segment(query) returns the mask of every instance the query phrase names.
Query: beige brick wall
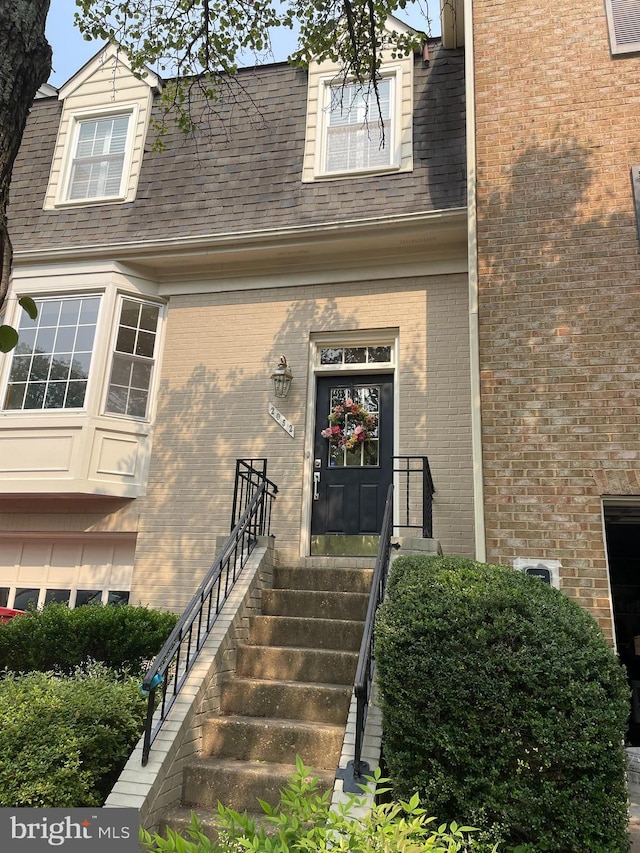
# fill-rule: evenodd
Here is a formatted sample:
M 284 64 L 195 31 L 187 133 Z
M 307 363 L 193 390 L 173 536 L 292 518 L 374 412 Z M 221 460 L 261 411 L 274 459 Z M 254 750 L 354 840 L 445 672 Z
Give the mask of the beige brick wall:
M 281 489 L 274 508 L 274 529 L 280 561 L 293 561 L 299 557 L 310 335 L 329 331 L 398 328 L 399 334 L 400 453 L 429 455 L 436 486 L 435 533 L 448 553 L 474 554 L 473 532 L 466 276 L 455 275 L 365 283 L 354 283 L 173 297 L 169 309 L 162 378 L 148 492 L 141 511 L 132 599 L 155 605 L 183 607 L 214 556 L 215 536 L 228 530 L 235 458 L 265 455 L 269 460 L 269 474 Z M 281 353 L 286 355 L 295 376 L 289 398 L 278 402 L 279 410 L 296 428 L 294 440 L 268 416 L 267 405 L 272 398 L 270 376 Z
M 543 556 L 562 560 L 561 586 L 595 614 L 606 631 L 611 629 L 600 496 L 640 494 L 640 422 L 638 402 L 640 319 L 638 243 L 629 174 L 630 166 L 640 162 L 639 56 L 611 59 L 602 0 L 573 0 L 559 5 L 548 2 L 521 3 L 480 0 L 474 4 L 476 73 L 480 346 L 485 498 L 488 559 L 507 563 L 517 556 Z

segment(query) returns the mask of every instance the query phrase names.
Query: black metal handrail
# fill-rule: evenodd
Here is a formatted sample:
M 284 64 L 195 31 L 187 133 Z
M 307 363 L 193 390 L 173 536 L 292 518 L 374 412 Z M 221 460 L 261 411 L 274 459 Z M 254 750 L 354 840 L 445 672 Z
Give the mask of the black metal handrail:
M 393 471 L 398 494 L 403 496 L 403 501 L 397 500 L 398 520 L 393 529 L 405 528 L 421 530 L 422 538 L 432 538 L 433 533 L 432 514 L 433 496 L 435 489 L 427 456 L 393 456 Z M 418 486 L 414 484 L 418 479 Z
M 389 569 L 392 545 L 394 486 L 390 485 L 388 490 L 383 519 L 378 552 L 373 576 L 370 596 L 360 649 L 354 684 L 354 692 L 356 699 L 356 724 L 354 754 L 354 761 L 348 763 L 346 777 L 343 781 L 343 790 L 350 793 L 361 793 L 361 785 L 370 769 L 367 763 L 362 760 L 362 748 L 373 678 L 373 668 L 374 624 L 376 611 L 384 597 Z
M 261 483 L 266 479 L 267 469 L 267 458 L 249 458 L 247 459 L 236 459 L 236 465 L 233 500 L 230 527 L 230 531 L 232 531 Z
M 157 736 L 217 618 L 219 613 L 256 544 L 258 535 L 268 535 L 270 531 L 271 507 L 278 490 L 274 483 L 266 478 L 266 459 L 262 473 L 249 465 L 241 466 L 241 479 L 246 477 L 255 480 L 255 489 L 212 566 L 161 650 L 146 673 L 141 687 L 143 694 L 148 695 L 147 714 L 144 733 L 142 764 L 147 764 L 151 746 Z M 156 708 L 156 693 L 159 688 L 161 693 L 155 725 L 153 720 Z

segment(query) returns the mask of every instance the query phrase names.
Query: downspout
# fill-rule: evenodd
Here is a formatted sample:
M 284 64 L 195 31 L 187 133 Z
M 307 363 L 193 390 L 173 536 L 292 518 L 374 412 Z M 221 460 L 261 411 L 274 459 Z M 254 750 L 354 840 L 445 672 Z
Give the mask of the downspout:
M 478 303 L 478 275 L 476 181 L 475 94 L 473 14 L 472 0 L 463 0 L 464 7 L 466 120 L 467 170 L 468 240 L 468 271 L 471 405 L 473 482 L 475 541 L 475 554 L 478 561 L 486 561 L 483 476 L 481 406 Z

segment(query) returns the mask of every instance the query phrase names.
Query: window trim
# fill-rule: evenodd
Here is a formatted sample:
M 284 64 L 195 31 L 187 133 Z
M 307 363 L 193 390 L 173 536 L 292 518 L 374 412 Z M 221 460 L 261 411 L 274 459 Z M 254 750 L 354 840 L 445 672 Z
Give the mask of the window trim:
M 326 168 L 329 120 L 332 88 L 342 84 L 336 81 L 335 74 L 320 76 L 318 84 L 318 113 L 316 127 L 315 154 L 315 166 L 314 170 L 316 179 L 330 179 L 366 175 L 376 175 L 394 173 L 402 168 L 401 144 L 402 132 L 401 97 L 402 89 L 402 67 L 398 65 L 382 67 L 381 77 L 391 81 L 389 100 L 389 123 L 391 139 L 389 163 L 382 165 L 328 171 Z M 351 85 L 354 81 L 347 79 L 344 85 Z
M 139 105 L 135 103 L 126 103 L 98 109 L 77 110 L 69 113 L 68 122 L 69 128 L 63 158 L 63 163 L 58 182 L 55 200 L 55 207 L 71 207 L 110 203 L 124 203 L 127 198 L 131 175 L 135 138 L 139 117 Z M 70 199 L 71 180 L 81 124 L 86 121 L 114 118 L 120 116 L 127 116 L 128 122 L 123 164 L 118 194 L 77 199 Z
M 630 2 L 628 0 L 605 0 L 605 6 L 609 36 L 611 55 L 622 55 L 640 52 L 640 1 Z M 624 28 L 631 26 L 638 34 L 637 41 L 619 42 L 616 23 Z M 635 7 L 631 14 L 623 15 L 622 3 L 630 7 Z

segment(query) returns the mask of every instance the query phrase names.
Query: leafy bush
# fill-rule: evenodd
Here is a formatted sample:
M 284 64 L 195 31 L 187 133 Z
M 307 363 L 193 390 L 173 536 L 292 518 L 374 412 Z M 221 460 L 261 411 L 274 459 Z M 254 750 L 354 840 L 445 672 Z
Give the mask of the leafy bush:
M 8 673 L 0 682 L 0 807 L 68 807 L 101 805 L 112 787 L 142 731 L 147 703 L 141 698 L 136 680 L 129 678 L 118 681 L 115 675 L 99 664 L 69 676 L 55 676 L 50 673 L 34 673 L 23 676 Z
M 402 557 L 394 563 L 387 598 L 378 616 L 376 657 L 383 715 L 384 747 L 395 795 L 402 798 L 417 790 L 423 806 L 447 821 L 456 816 L 485 829 L 520 852 L 587 853 L 619 853 L 627 850 L 627 799 L 623 742 L 629 707 L 625 675 L 594 620 L 571 599 L 536 579 L 507 568 L 453 558 Z
M 19 616 L 0 626 L 0 668 L 17 672 L 38 671 L 56 671 L 70 673 L 78 666 L 89 660 L 100 661 L 114 670 L 137 672 L 159 651 L 179 617 L 172 613 L 125 605 L 92 605 L 69 609 L 65 604 L 51 603 L 39 611 L 35 610 L 28 616 Z
M 191 824 L 186 830 L 187 840 L 168 828 L 165 838 L 141 829 L 140 840 L 150 853 L 235 853 L 246 850 L 256 853 L 288 853 L 293 850 L 321 853 L 348 851 L 363 853 L 406 851 L 410 853 L 456 853 L 475 849 L 468 833 L 474 831 L 468 827 L 459 827 L 454 823 L 437 827 L 432 825 L 435 819 L 427 817 L 416 796 L 408 802 L 379 805 L 361 816 L 364 800 L 355 796 L 340 811 L 330 811 L 330 793 L 319 794 L 317 780 L 309 776 L 310 770 L 297 758 L 297 770 L 281 793 L 280 803 L 275 807 L 260 801 L 264 813 L 259 823 L 222 805 L 218 807 L 218 832 L 215 842 L 206 836 L 196 815 L 192 813 Z M 385 782 L 378 772 L 371 781 L 375 786 Z

